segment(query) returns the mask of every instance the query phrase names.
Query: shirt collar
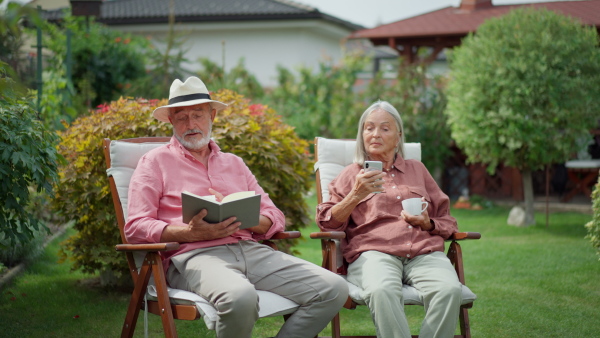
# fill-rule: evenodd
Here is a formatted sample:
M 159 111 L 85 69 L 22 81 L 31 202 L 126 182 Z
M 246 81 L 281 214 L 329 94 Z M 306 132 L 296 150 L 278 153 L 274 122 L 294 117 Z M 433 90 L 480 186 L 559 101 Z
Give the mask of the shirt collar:
M 395 162 L 394 160 L 393 167 L 395 168 L 401 172 L 405 173 L 405 161 L 402 156 L 399 155 L 401 154 L 397 154 L 396 157 Z

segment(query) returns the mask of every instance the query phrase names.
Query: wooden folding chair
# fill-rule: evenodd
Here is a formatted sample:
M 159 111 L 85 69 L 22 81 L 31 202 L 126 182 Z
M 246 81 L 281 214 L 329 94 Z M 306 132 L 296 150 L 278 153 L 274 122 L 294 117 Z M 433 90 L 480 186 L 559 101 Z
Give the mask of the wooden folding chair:
M 161 316 L 165 337 L 177 337 L 174 319 L 189 320 L 203 319 L 209 328 L 213 328 L 216 320 L 216 309 L 208 302 L 198 295 L 186 291 L 168 288 L 159 252 L 179 249 L 179 243 L 129 244 L 124 236 L 124 228 L 127 211 L 128 188 L 131 177 L 141 156 L 150 150 L 169 142 L 170 138 L 166 137 L 148 137 L 140 138 L 116 140 L 104 139 L 103 144 L 111 193 L 121 237 L 123 243 L 116 245 L 115 250 L 125 252 L 129 268 L 134 285 L 122 331 L 121 337 L 132 337 L 135 329 L 140 309 L 144 309 L 149 313 Z M 273 293 L 259 290 L 260 317 L 284 315 L 284 320 L 300 306 L 294 302 Z M 287 239 L 300 237 L 300 233 L 295 231 L 277 233 L 272 239 Z M 275 243 L 268 241 L 262 242 L 276 249 Z M 152 276 L 153 285 L 149 284 Z
M 330 139 L 315 137 L 315 153 L 316 161 L 315 166 L 318 203 L 329 200 L 328 185 L 345 167 L 353 162 L 356 142 L 351 140 Z M 482 236 L 478 233 L 459 232 L 454 234 L 450 239 L 450 244 L 447 254 L 455 269 L 458 277 L 463 286 L 462 290 L 463 300 L 461 307 L 459 322 L 461 334 L 455 337 L 471 337 L 468 315 L 468 309 L 471 308 L 476 297 L 465 284 L 461 247 L 457 241 L 467 239 L 478 239 Z M 337 273 L 344 263 L 339 245 L 339 241 L 345 237 L 345 232 L 335 231 L 311 233 L 310 237 L 314 239 L 321 239 L 323 259 L 322 267 Z M 360 288 L 348 282 L 350 295 L 343 308 L 355 309 L 357 305 L 365 305 Z M 422 297 L 414 287 L 404 284 L 403 289 L 404 305 L 423 305 Z M 405 143 L 404 148 L 405 158 L 421 160 L 421 152 L 420 143 Z M 345 337 L 377 337 L 375 336 L 342 336 L 340 329 L 340 319 L 338 314 L 332 319 L 332 336 L 336 338 Z

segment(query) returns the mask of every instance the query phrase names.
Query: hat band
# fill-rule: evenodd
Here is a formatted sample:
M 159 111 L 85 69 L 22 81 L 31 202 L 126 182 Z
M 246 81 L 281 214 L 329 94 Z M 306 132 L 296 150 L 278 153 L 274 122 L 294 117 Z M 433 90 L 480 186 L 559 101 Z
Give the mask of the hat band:
M 184 95 L 176 97 L 169 99 L 169 105 L 185 101 L 189 101 L 201 99 L 206 99 L 211 100 L 211 98 L 209 94 L 199 93 L 197 94 L 192 94 Z

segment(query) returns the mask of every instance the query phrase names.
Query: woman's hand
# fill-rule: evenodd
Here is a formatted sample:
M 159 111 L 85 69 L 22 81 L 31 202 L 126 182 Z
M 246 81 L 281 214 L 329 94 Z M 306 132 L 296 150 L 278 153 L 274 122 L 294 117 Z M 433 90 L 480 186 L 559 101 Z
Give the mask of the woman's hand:
M 362 168 L 357 175 L 354 186 L 350 193 L 341 201 L 332 207 L 331 212 L 333 218 L 341 222 L 345 222 L 350 216 L 352 212 L 359 202 L 369 195 L 370 193 L 377 192 L 383 192 L 383 184 L 384 182 L 383 177 L 387 174 L 379 170 L 366 172 Z
M 429 217 L 427 209 L 426 209 L 419 215 L 411 215 L 406 211 L 402 209 L 401 215 L 404 220 L 408 223 L 413 226 L 417 226 L 426 231 L 430 231 L 434 228 Z M 425 201 L 425 197 L 422 197 L 421 201 Z
M 359 201 L 363 199 L 371 193 L 380 192 L 384 192 L 383 186 L 384 182 L 383 177 L 387 174 L 383 172 L 378 170 L 370 171 L 366 171 L 362 168 L 357 175 L 355 182 L 354 187 L 351 193 L 355 199 Z

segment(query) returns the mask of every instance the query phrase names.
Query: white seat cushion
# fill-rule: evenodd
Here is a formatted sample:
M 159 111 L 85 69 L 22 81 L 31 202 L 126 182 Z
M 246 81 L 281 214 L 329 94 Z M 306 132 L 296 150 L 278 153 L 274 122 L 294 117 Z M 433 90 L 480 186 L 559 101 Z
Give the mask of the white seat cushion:
M 419 305 L 423 306 L 423 297 L 415 287 L 403 284 L 402 289 L 404 304 L 407 305 Z M 349 289 L 349 295 L 352 300 L 356 303 L 362 305 L 366 305 L 363 295 L 363 289 L 347 281 Z M 477 297 L 466 285 L 462 285 L 462 298 L 461 305 L 472 303 Z M 347 276 L 341 276 L 345 278 Z
M 165 144 L 164 142 L 156 142 L 136 143 L 120 141 L 111 141 L 110 152 L 111 164 L 111 168 L 107 169 L 107 175 L 112 176 L 115 181 L 124 215 L 127 220 L 127 204 L 129 183 L 140 158 L 149 151 Z M 169 297 L 173 303 L 180 304 L 195 304 L 209 329 L 214 329 L 216 321 L 218 317 L 216 309 L 205 299 L 194 293 L 178 289 L 168 288 Z M 299 306 L 297 303 L 273 293 L 259 290 L 259 317 L 264 317 L 277 316 L 294 312 Z M 150 282 L 147 291 L 147 298 L 155 300 L 157 295 L 155 287 Z M 145 252 L 134 253 L 137 269 L 141 267 Z
M 218 315 L 215 307 L 205 299 L 194 293 L 178 289 L 167 288 L 169 296 L 172 302 L 176 304 L 194 304 L 198 309 L 208 329 L 214 330 Z M 295 312 L 299 305 L 288 299 L 271 292 L 256 290 L 259 297 L 259 318 L 278 316 Z M 157 294 L 156 289 L 154 285 L 149 285 L 147 294 L 149 300 L 156 300 Z

